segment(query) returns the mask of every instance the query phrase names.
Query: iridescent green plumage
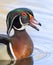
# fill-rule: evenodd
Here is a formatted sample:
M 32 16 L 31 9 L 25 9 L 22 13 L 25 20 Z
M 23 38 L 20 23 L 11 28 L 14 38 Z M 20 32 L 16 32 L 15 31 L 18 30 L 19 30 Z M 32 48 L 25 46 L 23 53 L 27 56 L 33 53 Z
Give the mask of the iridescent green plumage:
M 15 16 L 18 16 L 22 13 L 20 12 L 24 12 L 23 11 L 28 13 L 32 15 L 33 17 L 33 14 L 31 10 L 27 8 L 19 8 L 15 9 L 11 11 L 8 13 L 6 21 L 7 25 L 7 34 L 9 35 L 10 32 L 12 28 L 13 22 L 13 20 Z

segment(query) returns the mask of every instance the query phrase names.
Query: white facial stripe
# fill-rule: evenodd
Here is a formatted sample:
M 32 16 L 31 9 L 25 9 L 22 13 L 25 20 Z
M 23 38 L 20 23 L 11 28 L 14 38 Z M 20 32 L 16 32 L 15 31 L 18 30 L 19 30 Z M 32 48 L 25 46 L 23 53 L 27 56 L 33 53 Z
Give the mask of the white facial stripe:
M 12 20 L 9 30 L 8 30 L 8 36 L 11 30 L 11 28 L 14 20 L 18 15 L 17 15 Z M 7 25 L 9 25 L 8 22 Z M 9 27 L 9 26 L 8 27 Z
M 12 20 L 13 23 L 14 19 L 19 15 L 14 16 L 14 18 Z
M 24 25 L 21 20 L 21 16 L 19 17 L 20 23 L 23 27 Z
M 20 28 L 19 29 L 14 26 L 13 25 L 14 29 L 19 30 L 24 30 L 26 26 L 23 26 Z
M 24 30 L 28 24 L 29 23 L 23 24 L 21 20 L 21 16 L 19 18 L 21 26 L 22 25 L 21 29 L 20 27 L 19 29 L 14 26 L 13 25 L 14 29 L 19 30 Z
M 24 26 L 29 24 L 30 23 L 23 24 L 21 20 L 21 16 L 19 17 L 20 23 L 23 27 Z

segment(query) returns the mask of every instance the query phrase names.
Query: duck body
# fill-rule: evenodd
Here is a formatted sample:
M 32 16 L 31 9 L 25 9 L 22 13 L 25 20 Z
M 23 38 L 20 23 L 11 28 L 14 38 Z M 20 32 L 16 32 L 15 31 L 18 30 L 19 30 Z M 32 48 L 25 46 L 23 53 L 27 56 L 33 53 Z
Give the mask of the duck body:
M 10 40 L 9 44 L 8 43 L 6 44 L 4 43 L 5 45 L 2 45 L 0 48 L 2 49 L 0 49 L 0 55 L 1 57 L 0 57 L 0 60 L 10 60 L 14 58 L 14 59 L 21 59 L 21 58 L 26 58 L 26 57 L 29 57 L 32 53 L 33 52 L 33 43 L 31 39 L 27 33 L 26 30 L 23 30 L 23 31 L 15 31 L 15 34 L 9 38 Z M 10 44 L 12 45 L 12 49 L 15 56 L 15 58 L 14 57 L 12 58 L 9 56 L 9 51 L 7 50 L 7 46 Z M 7 42 L 7 40 L 6 40 L 7 38 L 6 37 L 2 37 L 2 39 L 4 39 L 3 42 L 4 42 L 4 40 L 5 40 L 5 42 Z M 0 42 L 1 42 L 1 39 L 0 39 Z M 10 50 L 11 48 L 9 47 Z M 4 36 L 3 34 L 2 36 Z M 12 51 L 10 51 L 12 53 Z M 13 54 L 12 55 L 13 56 Z M 5 56 L 6 56 L 6 57 Z M 6 58 L 7 57 L 7 58 Z
M 6 43 L 3 44 L 2 46 L 0 47 L 1 49 L 0 49 L 0 55 L 1 57 L 0 57 L 0 60 L 13 60 L 14 59 L 14 60 L 19 60 L 20 59 L 26 58 L 29 57 L 32 53 L 33 52 L 33 43 L 29 35 L 27 34 L 26 30 L 23 30 L 23 31 L 15 31 L 15 34 L 13 36 L 9 37 L 10 40 L 8 44 L 7 41 L 8 38 L 7 38 L 6 37 L 4 38 L 3 36 L 2 39 L 3 39 L 3 42 L 2 43 L 5 41 Z M 0 39 L 0 42 L 1 42 L 1 39 Z M 10 47 L 10 44 L 11 44 L 11 47 Z M 9 48 L 8 48 L 8 45 L 9 45 Z M 9 49 L 11 50 L 9 51 Z M 12 56 L 14 57 L 12 58 Z M 13 53 L 12 53 L 13 50 Z M 13 54 L 15 54 L 13 55 Z M 10 56 L 10 55 L 12 55 Z M 3 35 L 4 36 L 4 35 Z M 6 43 L 7 43 L 7 44 Z M 12 49 L 11 49 L 12 48 Z M 11 54 L 10 54 L 11 53 Z M 14 56 L 15 56 L 15 57 Z

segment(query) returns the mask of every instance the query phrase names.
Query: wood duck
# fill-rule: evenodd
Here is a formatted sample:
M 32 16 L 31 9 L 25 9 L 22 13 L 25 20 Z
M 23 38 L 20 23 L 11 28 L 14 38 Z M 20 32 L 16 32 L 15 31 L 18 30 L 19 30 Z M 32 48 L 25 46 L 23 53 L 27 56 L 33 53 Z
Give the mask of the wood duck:
M 33 43 L 30 37 L 27 33 L 25 29 L 27 25 L 29 25 L 39 31 L 39 30 L 36 26 L 36 25 L 40 25 L 40 26 L 42 25 L 38 22 L 37 21 L 34 17 L 33 13 L 30 9 L 26 8 L 18 8 L 16 9 L 15 9 L 11 11 L 8 13 L 6 21 L 7 25 L 7 35 L 2 35 L 1 33 L 0 38 L 0 43 L 2 43 L 6 45 L 7 47 L 6 54 L 7 52 L 7 57 L 6 58 L 17 60 L 29 57 L 29 55 L 30 57 L 33 51 Z M 10 34 L 10 33 L 13 28 L 14 29 L 14 33 L 11 37 Z M 5 51 L 5 50 L 4 49 L 4 51 Z M 1 58 L 2 60 L 2 57 Z

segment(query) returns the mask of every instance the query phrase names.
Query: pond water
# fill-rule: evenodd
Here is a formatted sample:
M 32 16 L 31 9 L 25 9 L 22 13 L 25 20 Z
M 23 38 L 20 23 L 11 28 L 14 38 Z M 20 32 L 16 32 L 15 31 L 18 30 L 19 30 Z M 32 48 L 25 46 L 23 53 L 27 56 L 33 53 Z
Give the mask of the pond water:
M 30 8 L 33 12 L 35 17 L 42 25 L 40 28 L 39 26 L 37 27 L 41 30 L 39 32 L 34 29 L 30 27 L 27 27 L 26 29 L 32 40 L 34 44 L 34 51 L 32 55 L 32 57 L 25 59 L 24 59 L 17 61 L 0 61 L 0 65 L 53 65 L 53 1 L 51 0 L 43 0 L 45 1 L 41 0 L 30 0 L 32 1 L 28 0 L 21 0 L 23 1 L 19 0 L 14 0 L 16 1 L 12 0 L 7 0 L 9 1 L 5 0 L 4 1 L 2 0 L 0 2 L 0 34 L 6 34 L 6 17 L 7 13 L 13 9 L 21 7 L 25 7 Z

